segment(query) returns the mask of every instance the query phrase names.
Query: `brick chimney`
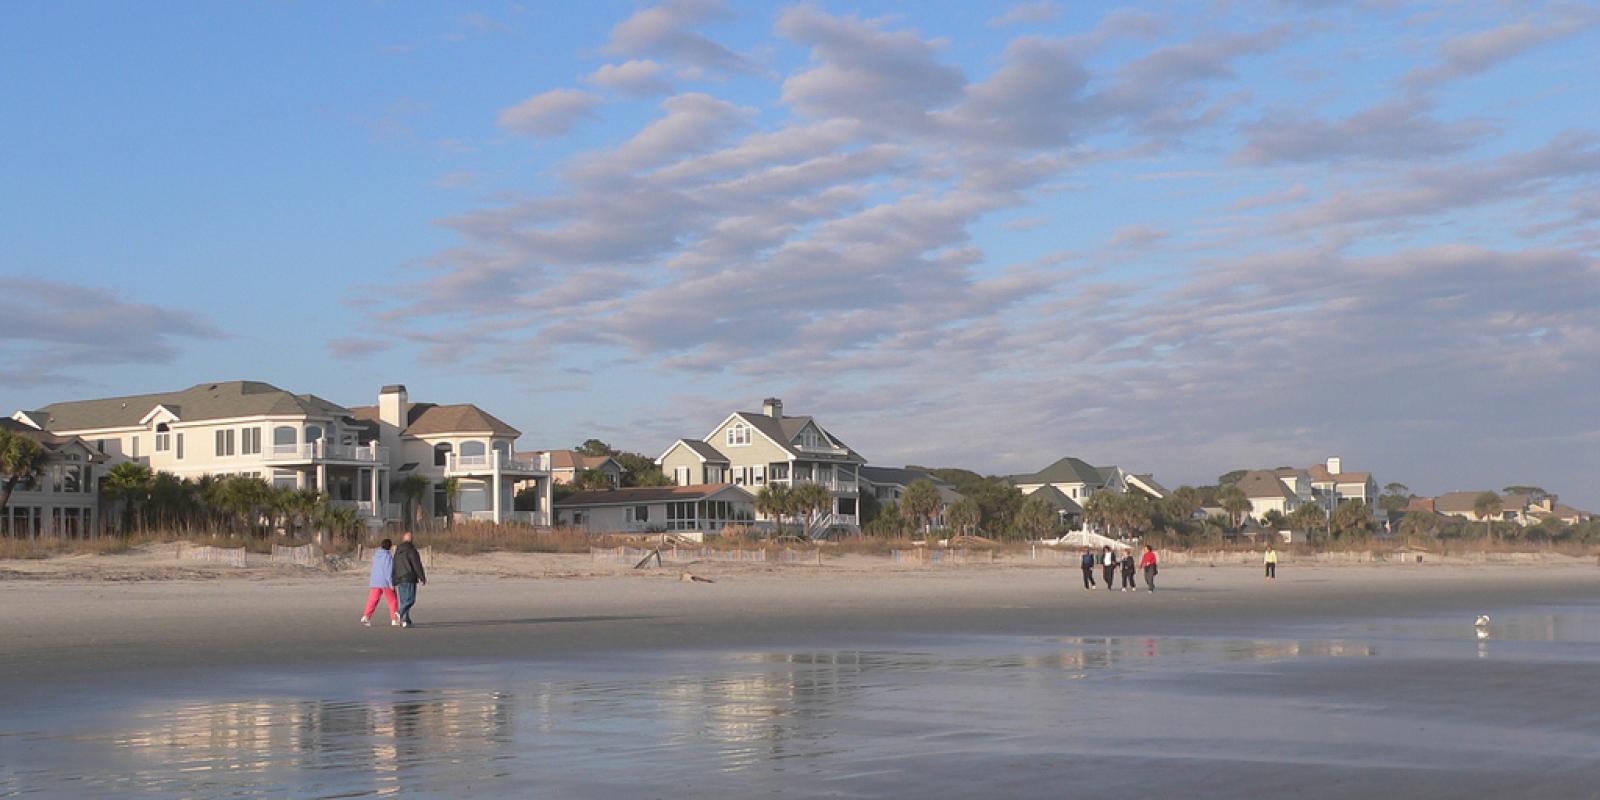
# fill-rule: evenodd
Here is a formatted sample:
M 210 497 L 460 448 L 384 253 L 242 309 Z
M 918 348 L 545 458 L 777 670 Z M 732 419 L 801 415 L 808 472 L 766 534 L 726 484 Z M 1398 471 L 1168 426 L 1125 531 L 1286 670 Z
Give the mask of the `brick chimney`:
M 783 407 L 781 399 L 774 397 L 764 399 L 762 409 L 764 415 L 776 419 L 781 419 L 783 415 Z

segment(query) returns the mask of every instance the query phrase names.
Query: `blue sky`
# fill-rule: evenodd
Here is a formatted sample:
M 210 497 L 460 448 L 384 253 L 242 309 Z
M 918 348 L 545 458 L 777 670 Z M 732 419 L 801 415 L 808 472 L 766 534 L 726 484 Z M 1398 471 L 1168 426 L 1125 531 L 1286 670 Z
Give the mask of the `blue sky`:
M 1600 308 L 1600 133 L 1591 97 L 1600 68 L 1600 13 L 1592 4 L 1224 3 L 1171 5 L 908 3 L 728 4 L 691 0 L 658 4 L 33 4 L 7 8 L 0 31 L 0 327 L 0 402 L 10 408 L 248 377 L 358 405 L 384 383 L 405 382 L 416 399 L 477 402 L 524 430 L 523 448 L 566 446 L 592 435 L 651 453 L 773 393 L 822 421 L 876 463 L 938 463 L 1004 472 L 1032 470 L 1063 454 L 1155 473 L 1168 484 L 1208 481 L 1228 468 L 1310 464 L 1328 455 L 1427 493 L 1532 482 L 1598 507 Z

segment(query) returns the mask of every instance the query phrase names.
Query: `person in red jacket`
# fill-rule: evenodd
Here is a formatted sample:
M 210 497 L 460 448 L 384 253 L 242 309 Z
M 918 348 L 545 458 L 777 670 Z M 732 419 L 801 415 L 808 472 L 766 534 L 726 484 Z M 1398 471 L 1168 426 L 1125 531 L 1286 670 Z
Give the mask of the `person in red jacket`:
M 1154 579 L 1158 572 L 1157 559 L 1153 546 L 1147 544 L 1145 553 L 1142 556 L 1139 565 L 1143 572 L 1145 582 L 1147 587 L 1147 591 L 1154 592 Z

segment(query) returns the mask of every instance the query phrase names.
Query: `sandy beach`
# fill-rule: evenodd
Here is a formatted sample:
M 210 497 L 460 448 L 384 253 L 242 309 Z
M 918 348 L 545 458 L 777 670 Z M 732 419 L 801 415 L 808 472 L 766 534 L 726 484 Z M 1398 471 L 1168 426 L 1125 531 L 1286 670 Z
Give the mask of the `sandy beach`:
M 76 797 L 185 796 L 682 796 L 887 797 L 1058 796 L 1075 784 L 1166 796 L 1596 796 L 1600 740 L 1585 720 L 1600 698 L 1591 677 L 1600 661 L 1600 569 L 1591 564 L 1298 566 L 1267 584 L 1254 566 L 1167 567 L 1154 594 L 1082 590 L 1076 568 L 1011 565 L 896 568 L 866 557 L 824 567 L 702 563 L 689 568 L 715 582 L 682 582 L 680 566 L 638 571 L 568 555 L 441 559 L 422 592 L 414 630 L 358 625 L 364 573 L 275 568 L 226 571 L 187 565 L 156 577 L 157 556 L 32 564 L 1 579 L 0 791 Z M 1496 621 L 1479 633 L 1471 623 L 1482 612 Z

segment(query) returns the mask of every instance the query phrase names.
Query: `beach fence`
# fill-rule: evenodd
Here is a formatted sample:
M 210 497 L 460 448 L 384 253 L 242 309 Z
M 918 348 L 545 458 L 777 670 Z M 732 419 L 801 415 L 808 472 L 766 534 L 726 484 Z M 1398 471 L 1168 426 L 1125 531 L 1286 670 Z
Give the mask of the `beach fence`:
M 916 548 L 891 550 L 892 563 L 923 564 L 957 564 L 992 563 L 995 559 L 993 550 L 972 551 L 967 549 L 939 549 Z
M 209 546 L 194 546 L 179 542 L 177 546 L 176 555 L 178 559 L 220 564 L 242 568 L 247 566 L 245 548 L 221 548 Z
M 275 564 L 292 564 L 311 567 L 321 567 L 325 562 L 321 548 L 313 544 L 309 544 L 295 547 L 272 545 L 271 562 Z
M 775 551 L 759 548 L 689 548 L 672 546 L 660 548 L 659 554 L 662 561 L 682 562 L 730 562 L 753 563 L 821 564 L 821 550 L 799 550 L 787 548 Z M 596 562 L 639 565 L 647 558 L 657 553 L 657 549 L 619 546 L 610 548 L 590 547 L 591 560 Z

